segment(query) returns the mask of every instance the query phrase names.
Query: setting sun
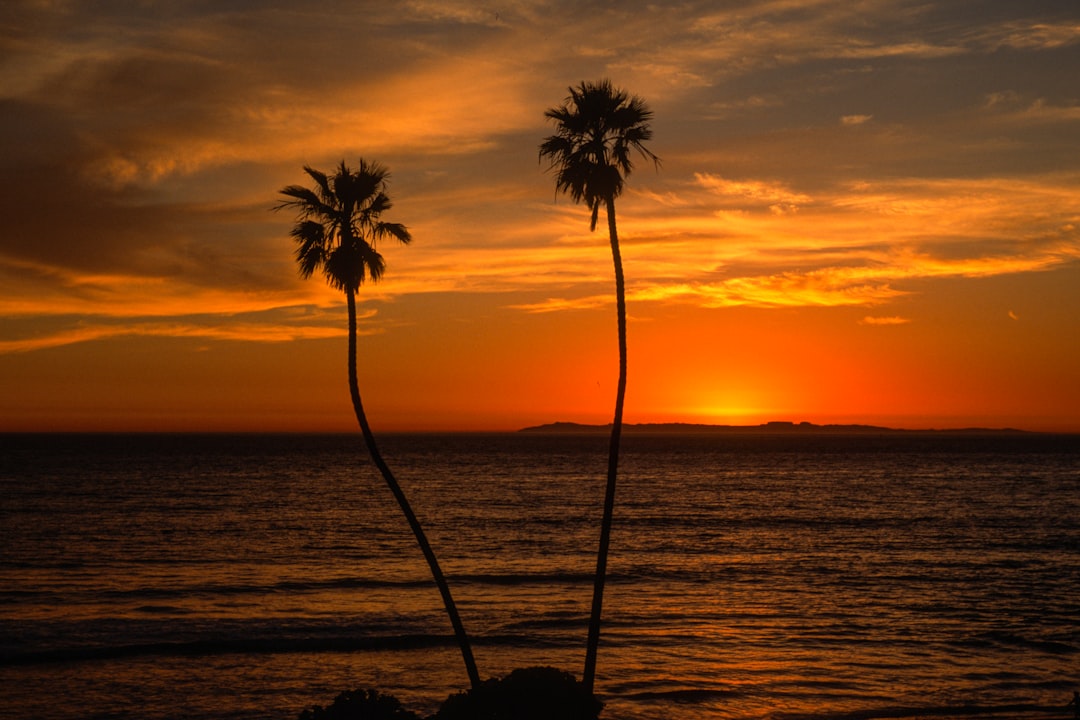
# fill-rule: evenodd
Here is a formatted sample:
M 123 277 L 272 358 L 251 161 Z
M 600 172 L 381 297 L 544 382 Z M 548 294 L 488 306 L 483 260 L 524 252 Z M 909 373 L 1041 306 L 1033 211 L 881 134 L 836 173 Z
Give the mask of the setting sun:
M 694 423 L 729 425 L 758 425 L 766 423 L 777 417 L 791 417 L 790 413 L 769 408 L 747 406 L 717 405 L 708 405 L 701 407 L 688 409 L 679 415 Z

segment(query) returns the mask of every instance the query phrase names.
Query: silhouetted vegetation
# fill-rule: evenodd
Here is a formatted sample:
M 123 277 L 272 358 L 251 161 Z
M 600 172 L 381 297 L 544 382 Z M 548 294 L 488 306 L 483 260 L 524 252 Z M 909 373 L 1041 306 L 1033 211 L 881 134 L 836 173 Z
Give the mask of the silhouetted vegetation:
M 597 720 L 603 705 L 572 674 L 550 667 L 532 667 L 515 670 L 503 678 L 489 679 L 468 691 L 451 695 L 428 720 Z M 397 699 L 374 690 L 361 689 L 339 695 L 331 706 L 324 708 L 320 706 L 302 712 L 298 720 L 419 720 L 419 716 L 403 708 Z
M 480 681 L 471 647 L 446 580 L 426 536 L 405 495 L 380 453 L 362 405 L 357 375 L 356 293 L 365 280 L 377 281 L 385 271 L 385 261 L 375 246 L 379 240 L 391 238 L 407 244 L 412 237 L 404 225 L 382 221 L 382 214 L 393 207 L 387 192 L 388 170 L 377 163 L 368 163 L 361 159 L 357 170 L 353 171 L 342 161 L 334 174 L 329 175 L 305 166 L 304 170 L 315 183 L 314 189 L 292 184 L 279 192 L 288 198 L 275 209 L 292 208 L 298 213 L 291 234 L 298 245 L 296 257 L 301 275 L 306 278 L 321 270 L 330 286 L 345 292 L 348 311 L 348 374 L 350 393 L 356 417 L 371 456 L 403 512 L 422 551 L 441 594 L 455 633 L 472 687 L 478 686 Z
M 615 87 L 607 79 L 596 83 L 582 82 L 578 88 L 569 88 L 570 94 L 561 106 L 547 110 L 545 116 L 556 123 L 556 134 L 547 138 L 540 146 L 540 157 L 548 159 L 556 177 L 556 192 L 567 192 L 574 202 L 584 203 L 591 210 L 590 231 L 595 231 L 601 204 L 605 206 L 615 274 L 619 353 L 619 376 L 610 442 L 606 489 L 582 684 L 591 692 L 593 687 L 614 504 L 627 370 L 625 285 L 616 224 L 615 201 L 624 188 L 625 179 L 633 169 L 632 150 L 659 166 L 659 159 L 643 145 L 653 136 L 649 124 L 652 114 L 642 99 Z
M 413 712 L 405 709 L 395 697 L 372 689 L 360 689 L 341 693 L 329 707 L 318 706 L 302 711 L 298 720 L 421 720 L 420 716 Z
M 551 667 L 533 667 L 515 670 L 503 678 L 488 680 L 472 690 L 449 697 L 431 720 L 596 720 L 602 708 L 602 703 L 571 674 Z

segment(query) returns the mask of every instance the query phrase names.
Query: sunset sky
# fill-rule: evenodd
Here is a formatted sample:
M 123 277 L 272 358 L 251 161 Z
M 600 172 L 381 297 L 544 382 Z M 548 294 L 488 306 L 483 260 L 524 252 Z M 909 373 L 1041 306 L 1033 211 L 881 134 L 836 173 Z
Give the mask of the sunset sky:
M 343 297 L 317 278 L 300 280 L 294 264 L 290 213 L 273 211 L 279 188 L 307 180 L 301 168 L 372 159 L 390 167 L 393 207 L 383 218 L 409 226 L 412 245 L 379 245 L 389 265 L 383 282 L 360 289 L 360 375 L 369 417 L 378 430 L 508 430 L 549 421 L 610 422 L 618 375 L 611 255 L 603 223 L 591 234 L 586 210 L 559 196 L 536 151 L 551 130 L 542 113 L 565 99 L 568 86 L 603 78 L 644 98 L 654 112 L 652 149 L 662 160 L 660 171 L 640 162 L 617 205 L 630 317 L 626 422 L 676 421 L 747 424 L 778 420 L 922 427 L 977 426 L 1080 431 L 1080 9 L 1072 0 L 758 0 L 665 3 L 514 0 L 493 3 L 452 0 L 318 2 L 13 0 L 0 13 L 0 430 L 348 430 L 354 427 L 346 384 L 346 317 Z

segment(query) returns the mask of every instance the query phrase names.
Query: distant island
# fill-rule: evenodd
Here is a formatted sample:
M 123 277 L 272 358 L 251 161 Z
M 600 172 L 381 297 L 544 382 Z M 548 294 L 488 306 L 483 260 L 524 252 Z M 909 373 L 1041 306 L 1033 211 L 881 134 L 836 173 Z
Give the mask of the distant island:
M 901 429 L 859 424 L 830 424 L 820 425 L 807 422 L 773 421 L 762 424 L 745 426 L 685 423 L 657 423 L 623 424 L 623 431 L 629 433 L 672 434 L 930 434 L 1034 434 L 1028 431 L 1010 428 L 999 428 L 917 429 Z M 542 425 L 523 428 L 520 433 L 583 434 L 611 432 L 611 425 L 593 425 L 568 422 L 556 422 Z

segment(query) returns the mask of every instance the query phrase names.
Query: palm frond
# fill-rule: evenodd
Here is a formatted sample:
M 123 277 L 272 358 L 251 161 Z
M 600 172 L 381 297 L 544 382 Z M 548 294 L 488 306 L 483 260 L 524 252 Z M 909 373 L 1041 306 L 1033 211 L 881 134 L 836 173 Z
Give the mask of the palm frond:
M 304 245 L 297 249 L 295 256 L 297 261 L 299 273 L 302 278 L 307 279 L 320 268 L 325 266 L 326 260 L 325 247 L 318 245 Z
M 555 122 L 555 134 L 544 139 L 539 149 L 539 160 L 548 159 L 548 170 L 555 174 L 556 193 L 567 193 L 574 202 L 586 204 L 591 212 L 591 229 L 595 229 L 600 202 L 620 196 L 625 184 L 625 178 L 634 168 L 630 150 L 634 150 L 658 166 L 660 161 L 644 144 L 653 137 L 649 123 L 653 115 L 643 100 L 615 87 L 606 79 L 595 83 L 583 82 L 577 87 L 569 87 L 569 95 L 561 106 L 545 110 L 545 117 Z
M 385 261 L 382 255 L 376 251 L 370 246 L 365 246 L 362 251 L 363 263 L 368 275 L 373 282 L 377 281 L 381 278 L 385 271 Z
M 374 226 L 373 231 L 374 236 L 378 239 L 386 237 L 390 237 L 397 240 L 403 244 L 409 244 L 412 239 L 411 234 L 404 224 L 399 223 L 379 222 Z
M 291 207 L 300 211 L 309 212 L 323 206 L 322 202 L 315 192 L 308 188 L 296 185 L 292 185 L 282 189 L 278 193 L 292 199 L 283 200 L 273 209 L 278 210 Z
M 381 190 L 376 193 L 371 198 L 365 210 L 367 214 L 376 217 L 393 207 L 393 203 L 387 194 Z
M 297 244 L 295 255 L 301 276 L 306 278 L 321 270 L 329 285 L 339 290 L 357 290 L 366 279 L 377 281 L 385 273 L 385 259 L 375 249 L 376 241 L 387 236 L 408 244 L 412 236 L 403 224 L 384 222 L 380 216 L 394 205 L 386 191 L 389 172 L 383 165 L 361 159 L 357 170 L 350 169 L 343 159 L 330 175 L 307 166 L 303 170 L 315 182 L 312 188 L 291 184 L 279 192 L 284 198 L 274 209 L 290 208 L 296 211 L 296 221 L 290 233 Z
M 335 196 L 329 178 L 325 173 L 305 165 L 303 170 L 315 181 L 319 199 L 322 204 L 333 207 L 334 203 Z

